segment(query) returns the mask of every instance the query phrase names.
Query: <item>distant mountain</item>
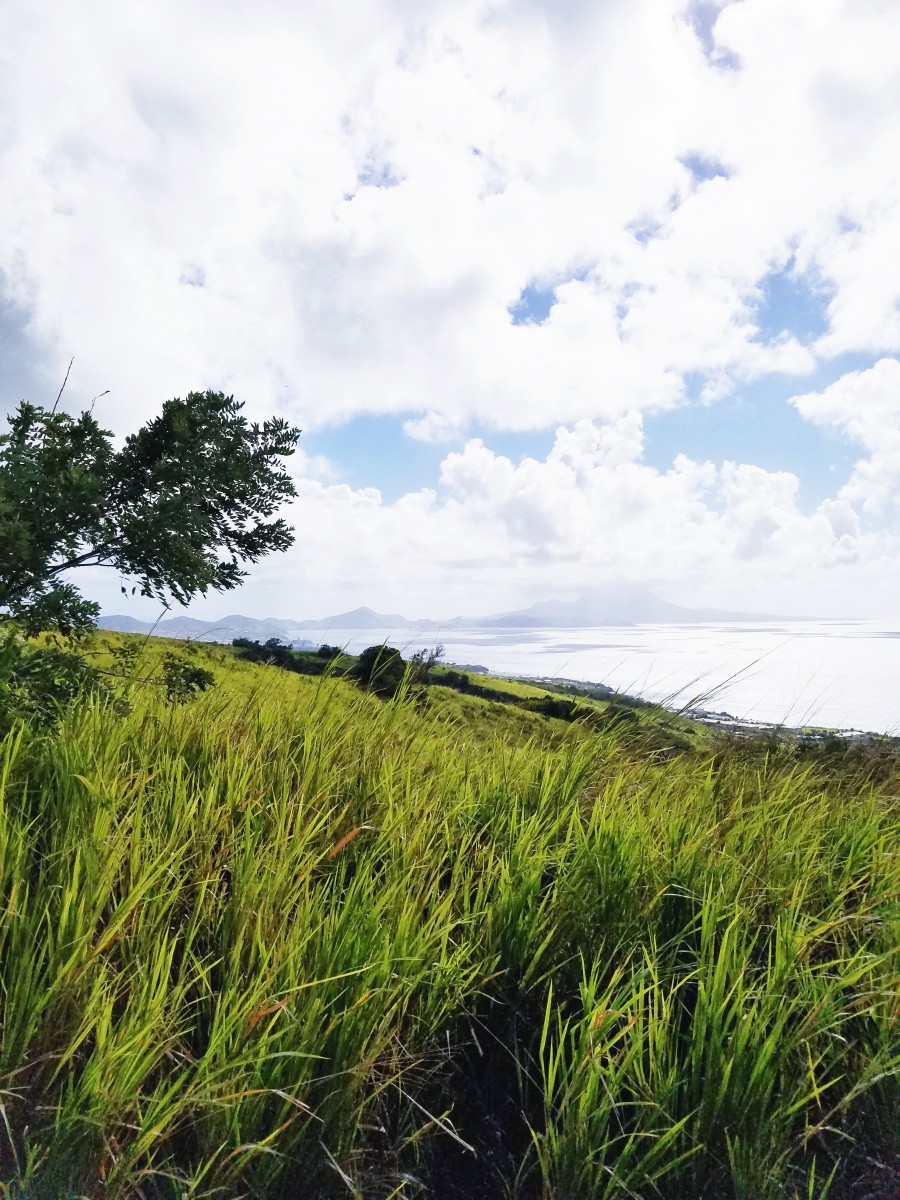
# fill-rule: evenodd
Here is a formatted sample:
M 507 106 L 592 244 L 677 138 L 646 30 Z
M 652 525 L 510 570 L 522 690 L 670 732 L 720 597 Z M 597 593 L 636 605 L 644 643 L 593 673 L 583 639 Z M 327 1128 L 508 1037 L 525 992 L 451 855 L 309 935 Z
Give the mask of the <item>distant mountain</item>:
M 264 641 L 274 636 L 289 641 L 289 633 L 296 623 L 275 619 L 259 619 L 233 614 L 214 622 L 183 616 L 164 619 L 154 623 L 137 620 L 129 616 L 118 615 L 102 616 L 98 623 L 101 628 L 113 631 L 147 634 L 163 637 L 220 642 L 229 642 L 238 636 Z
M 400 627 L 405 628 L 425 628 L 438 627 L 436 622 L 425 620 L 412 620 L 398 614 L 380 614 L 367 607 L 362 607 L 330 617 L 296 622 L 286 622 L 292 630 L 327 629 L 387 629 Z
M 186 616 L 169 618 L 153 623 L 142 621 L 123 615 L 102 616 L 98 623 L 100 628 L 112 631 L 147 634 L 170 638 L 223 642 L 229 642 L 238 636 L 263 641 L 276 636 L 285 642 L 298 641 L 297 635 L 314 629 L 321 632 L 347 630 L 404 628 L 408 630 L 437 628 L 437 623 L 425 620 L 413 621 L 398 614 L 380 614 L 364 607 L 329 617 L 301 621 L 275 618 L 259 619 L 233 613 L 216 621 L 206 621 Z M 304 638 L 303 642 L 313 644 Z
M 584 628 L 618 625 L 756 621 L 790 619 L 769 614 L 735 612 L 726 610 L 684 607 L 664 601 L 646 589 L 629 586 L 594 588 L 575 601 L 546 600 L 538 602 L 525 609 L 479 617 L 457 617 L 446 621 L 412 620 L 399 614 L 383 614 L 366 607 L 323 618 L 298 621 L 272 618 L 262 619 L 233 614 L 214 622 L 188 617 L 172 617 L 153 624 L 122 615 L 103 616 L 99 622 L 101 629 L 207 641 L 228 642 L 239 636 L 263 641 L 276 636 L 286 642 L 298 641 L 297 634 L 309 631 L 379 630 L 431 632 L 471 629 Z
M 111 631 L 126 633 L 148 633 L 150 628 L 146 623 L 126 615 L 100 616 L 98 623 L 100 628 Z
M 540 601 L 526 609 L 485 618 L 480 624 L 494 627 L 519 628 L 551 627 L 558 628 L 578 628 L 615 625 L 695 623 L 709 621 L 751 621 L 773 619 L 771 615 L 702 608 L 696 609 L 675 605 L 661 599 L 647 589 L 625 586 L 611 586 L 591 590 L 575 601 Z

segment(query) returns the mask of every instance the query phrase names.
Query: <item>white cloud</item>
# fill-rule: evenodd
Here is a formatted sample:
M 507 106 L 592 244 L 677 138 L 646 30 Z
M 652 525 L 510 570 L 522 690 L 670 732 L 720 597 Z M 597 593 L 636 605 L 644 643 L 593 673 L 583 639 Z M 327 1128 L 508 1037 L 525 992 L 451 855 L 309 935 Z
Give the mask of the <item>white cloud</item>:
M 817 579 L 879 571 L 897 549 L 891 533 L 862 519 L 889 512 L 900 482 L 896 359 L 795 401 L 802 415 L 859 442 L 865 455 L 841 490 L 810 513 L 794 477 L 746 463 L 699 463 L 682 454 L 663 472 L 641 461 L 641 416 L 686 404 L 689 391 L 726 407 L 732 391 L 775 372 L 803 378 L 836 354 L 900 352 L 900 87 L 895 6 L 869 1 L 746 0 L 725 4 L 701 39 L 697 6 L 686 1 L 382 0 L 344 5 L 196 1 L 194 5 L 8 0 L 0 58 L 0 201 L 0 277 L 4 299 L 28 313 L 35 351 L 62 371 L 71 353 L 77 360 L 67 395 L 73 403 L 110 388 L 97 413 L 121 434 L 137 426 L 168 396 L 218 386 L 246 400 L 252 417 L 280 411 L 311 431 L 367 411 L 402 415 L 408 437 L 460 440 L 472 423 L 487 434 L 445 457 L 440 483 L 390 504 L 337 482 L 330 463 L 299 459 L 298 549 L 263 566 L 253 587 L 285 611 L 295 609 L 298 577 L 370 598 L 467 608 L 476 570 L 485 609 L 513 602 L 522 589 L 546 593 L 546 574 L 575 589 L 600 572 L 745 596 L 751 593 L 816 596 Z M 828 330 L 814 342 L 788 333 L 767 342 L 759 327 L 764 280 L 789 268 L 827 300 Z M 491 430 L 558 429 L 549 457 L 515 463 L 490 449 Z M 543 323 L 514 324 L 509 311 L 528 285 L 554 289 L 555 303 Z
M 803 416 L 817 424 L 837 428 L 869 451 L 869 456 L 857 462 L 850 479 L 840 490 L 839 498 L 852 502 L 860 502 L 865 510 L 877 514 L 888 512 L 893 507 L 900 508 L 900 360 L 884 357 L 871 368 L 846 374 L 820 393 L 809 393 L 794 398 L 793 403 Z
M 798 477 L 745 463 L 696 461 L 679 454 L 667 471 L 644 463 L 641 415 L 634 411 L 612 422 L 583 421 L 557 429 L 553 446 L 544 458 L 509 459 L 476 439 L 444 457 L 438 487 L 411 492 L 388 504 L 376 488 L 354 489 L 300 463 L 297 500 L 287 514 L 296 529 L 296 544 L 286 553 L 260 562 L 239 595 L 224 602 L 197 604 L 198 616 L 224 610 L 302 617 L 340 611 L 365 603 L 381 610 L 435 618 L 500 611 L 553 595 L 572 597 L 599 583 L 625 580 L 648 585 L 687 603 L 814 615 L 892 612 L 900 577 L 897 532 L 868 528 L 848 495 L 825 500 L 809 513 L 800 504 Z M 120 607 L 117 582 L 96 577 L 91 593 L 113 612 Z
M 126 429 L 169 394 L 213 383 L 240 392 L 261 409 L 282 404 L 315 425 L 367 409 L 415 414 L 419 436 L 476 418 L 498 427 L 531 428 L 678 404 L 686 371 L 712 375 L 710 394 L 725 394 L 734 381 L 775 371 L 803 374 L 813 366 L 812 352 L 790 339 L 766 346 L 755 337 L 754 310 L 758 280 L 790 259 L 830 283 L 832 328 L 817 346 L 820 353 L 898 345 L 897 280 L 882 268 L 900 244 L 896 129 L 900 123 L 900 89 L 891 6 L 751 0 L 723 7 L 712 34 L 742 65 L 726 71 L 707 60 L 682 0 L 640 0 L 627 4 L 356 3 L 338 17 L 332 5 L 194 5 L 45 5 L 42 16 L 20 0 L 5 15 L 2 167 L 15 184 L 0 196 L 0 261 L 10 296 L 30 307 L 36 339 L 63 362 L 73 352 L 85 394 L 111 387 L 109 418 Z M 507 310 L 531 279 L 560 284 L 551 318 L 538 327 L 512 327 Z M 698 181 L 682 162 L 693 153 L 725 164 L 729 177 Z M 654 227 L 657 234 L 643 242 L 632 231 Z
M 443 459 L 440 488 L 412 493 L 389 505 L 375 492 L 306 482 L 295 508 L 298 544 L 284 559 L 264 564 L 247 591 L 248 600 L 281 593 L 277 611 L 333 611 L 363 602 L 409 615 L 449 616 L 459 611 L 497 611 L 552 594 L 575 594 L 597 582 L 626 578 L 708 603 L 711 597 L 739 608 L 788 608 L 805 614 L 847 608 L 848 571 L 866 578 L 869 607 L 885 606 L 897 581 L 890 564 L 898 539 L 866 531 L 849 500 L 827 500 L 808 515 L 799 503 L 797 477 L 747 464 L 698 462 L 679 455 L 668 471 L 658 471 L 642 461 L 641 417 L 634 412 L 612 423 L 583 422 L 559 429 L 547 458 L 514 462 L 475 439 Z M 297 578 L 305 578 L 316 590 L 314 600 L 298 593 Z

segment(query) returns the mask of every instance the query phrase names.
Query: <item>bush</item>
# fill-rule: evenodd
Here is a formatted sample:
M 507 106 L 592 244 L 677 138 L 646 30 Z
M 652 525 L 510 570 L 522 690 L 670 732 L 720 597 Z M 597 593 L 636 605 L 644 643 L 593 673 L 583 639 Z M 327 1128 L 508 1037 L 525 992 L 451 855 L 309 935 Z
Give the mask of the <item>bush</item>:
M 445 671 L 435 682 L 462 692 L 470 691 L 471 683 L 468 674 L 456 670 L 451 669 Z
M 576 703 L 572 700 L 551 696 L 546 696 L 538 699 L 529 700 L 522 706 L 532 711 L 541 714 L 549 718 L 554 718 L 566 721 L 573 721 L 576 707 Z
M 367 648 L 360 654 L 357 664 L 352 673 L 359 685 L 382 696 L 391 697 L 396 693 L 405 675 L 406 665 L 399 651 L 395 648 L 384 645 L 375 645 Z
M 232 640 L 232 646 L 243 651 L 242 656 L 250 661 L 277 665 L 286 669 L 296 669 L 296 661 L 293 651 L 287 646 L 282 644 L 280 638 L 270 638 L 264 643 L 244 637 L 239 637 Z
M 429 649 L 422 649 L 413 654 L 409 660 L 413 682 L 417 684 L 426 684 L 432 681 L 432 671 L 444 655 L 444 646 L 438 643 Z
M 169 653 L 163 659 L 162 675 L 168 703 L 184 703 L 213 686 L 215 678 L 212 672 L 189 661 L 185 658 Z
M 97 691 L 111 696 L 99 672 L 80 655 L 62 646 L 50 647 L 33 646 L 23 642 L 10 632 L 0 644 L 0 734 L 22 720 L 43 727 L 51 726 L 71 702 Z

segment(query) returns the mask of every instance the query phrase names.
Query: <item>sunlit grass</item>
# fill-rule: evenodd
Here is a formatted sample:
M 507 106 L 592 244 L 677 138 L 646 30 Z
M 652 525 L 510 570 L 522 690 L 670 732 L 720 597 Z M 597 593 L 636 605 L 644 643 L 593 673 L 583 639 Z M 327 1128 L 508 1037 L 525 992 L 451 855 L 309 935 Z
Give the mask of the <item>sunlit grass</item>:
M 196 653 L 217 672 L 217 687 L 192 704 L 170 709 L 152 687 L 133 684 L 131 714 L 119 718 L 98 701 L 69 716 L 57 735 L 11 734 L 0 746 L 0 1174 L 8 1197 L 413 1196 L 553 1198 L 818 1196 L 861 1135 L 874 1154 L 899 1126 L 900 936 L 897 779 L 891 771 L 799 760 L 777 748 L 668 746 L 660 721 L 590 730 L 441 690 L 384 703 L 337 679 L 313 680 L 235 661 L 227 649 L 199 646 Z

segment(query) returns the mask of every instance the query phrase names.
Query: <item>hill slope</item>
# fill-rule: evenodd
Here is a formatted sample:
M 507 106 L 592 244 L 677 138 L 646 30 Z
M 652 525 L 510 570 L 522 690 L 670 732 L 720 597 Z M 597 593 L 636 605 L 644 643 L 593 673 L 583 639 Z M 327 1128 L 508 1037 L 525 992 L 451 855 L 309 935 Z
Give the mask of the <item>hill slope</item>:
M 312 679 L 238 660 L 230 647 L 183 648 L 217 675 L 217 687 L 195 703 L 170 708 L 157 689 L 133 683 L 130 712 L 83 703 L 49 736 L 15 730 L 0 746 L 0 1024 L 0 1074 L 4 1080 L 2 1182 L 12 1195 L 172 1198 L 176 1195 L 439 1196 L 444 1200 L 637 1196 L 813 1196 L 834 1167 L 830 1200 L 846 1200 L 867 1171 L 889 1189 L 898 1118 L 898 777 L 895 763 L 875 747 L 834 746 L 812 757 L 793 745 L 678 744 L 647 715 L 593 729 L 439 688 L 384 702 L 337 678 Z M 153 642 L 134 677 L 150 678 L 166 643 Z

